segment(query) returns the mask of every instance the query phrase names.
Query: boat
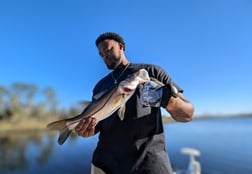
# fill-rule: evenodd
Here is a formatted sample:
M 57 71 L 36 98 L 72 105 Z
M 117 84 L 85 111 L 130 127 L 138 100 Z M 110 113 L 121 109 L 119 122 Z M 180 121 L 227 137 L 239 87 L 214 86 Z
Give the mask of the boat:
M 196 160 L 196 157 L 200 156 L 200 151 L 196 149 L 187 147 L 185 147 L 181 149 L 181 153 L 189 156 L 189 161 L 187 169 L 180 169 L 173 173 L 176 174 L 201 174 L 201 166 L 200 162 Z

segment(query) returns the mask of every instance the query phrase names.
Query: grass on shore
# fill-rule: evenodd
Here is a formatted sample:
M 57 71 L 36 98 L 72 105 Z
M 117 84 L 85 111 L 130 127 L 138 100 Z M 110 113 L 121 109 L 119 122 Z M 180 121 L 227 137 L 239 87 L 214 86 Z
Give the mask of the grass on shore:
M 0 133 L 6 133 L 15 132 L 22 131 L 20 132 L 27 131 L 44 131 L 48 130 L 46 127 L 48 123 L 56 120 L 47 120 L 29 119 L 25 119 L 27 120 L 13 121 L 0 121 Z M 170 117 L 165 117 L 167 116 L 163 117 L 163 121 L 164 123 L 173 122 L 173 119 Z
M 33 131 L 43 131 L 47 130 L 46 126 L 50 121 L 31 120 L 30 120 L 26 120 L 26 121 L 13 122 L 9 121 L 1 121 L 0 124 L 0 133 L 7 133 L 16 132 Z

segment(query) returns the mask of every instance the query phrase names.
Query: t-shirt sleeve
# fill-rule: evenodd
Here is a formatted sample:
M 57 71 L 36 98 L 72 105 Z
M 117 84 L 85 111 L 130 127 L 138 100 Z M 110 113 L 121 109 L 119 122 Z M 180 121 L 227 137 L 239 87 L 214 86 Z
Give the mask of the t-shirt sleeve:
M 175 86 L 178 90 L 179 92 L 183 92 L 183 89 L 175 83 L 165 70 L 159 66 L 155 65 L 153 65 L 147 68 L 147 69 L 149 73 L 149 76 L 155 78 L 161 82 L 166 85 L 171 85 Z

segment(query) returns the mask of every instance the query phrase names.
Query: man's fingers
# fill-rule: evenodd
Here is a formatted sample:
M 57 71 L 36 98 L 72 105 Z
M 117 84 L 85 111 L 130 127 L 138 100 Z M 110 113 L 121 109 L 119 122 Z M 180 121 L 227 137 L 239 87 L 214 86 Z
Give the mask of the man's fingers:
M 88 136 L 93 136 L 95 133 L 95 127 L 91 127 L 93 128 L 89 129 L 88 134 Z
M 75 129 L 79 136 L 81 136 L 86 137 L 91 136 L 95 134 L 95 130 L 96 120 L 95 118 L 86 118 L 88 119 L 83 119 L 76 127 Z
M 84 119 L 79 122 L 79 123 L 75 128 L 76 132 L 80 131 L 82 129 L 83 125 L 86 121 L 86 119 Z
M 95 130 L 96 120 L 95 118 L 92 118 L 90 123 L 87 129 L 86 134 L 87 136 L 91 136 L 95 134 Z
M 88 127 L 88 129 L 93 129 L 95 127 L 96 123 L 96 119 L 95 118 L 91 118 L 90 123 Z
M 91 121 L 91 120 L 92 119 L 89 118 L 81 120 L 79 124 L 75 127 L 76 132 L 77 132 L 79 135 L 81 131 L 82 132 L 86 130 L 89 125 Z

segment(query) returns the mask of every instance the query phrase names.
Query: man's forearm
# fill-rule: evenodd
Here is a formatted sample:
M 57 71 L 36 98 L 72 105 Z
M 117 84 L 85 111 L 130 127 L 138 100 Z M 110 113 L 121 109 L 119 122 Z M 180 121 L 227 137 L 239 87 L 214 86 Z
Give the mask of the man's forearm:
M 192 120 L 193 116 L 194 108 L 192 104 L 188 101 L 186 99 L 183 95 L 182 93 L 178 93 L 177 97 L 175 97 L 171 96 L 169 100 L 167 107 L 166 105 L 166 110 L 171 114 L 172 118 L 176 120 L 177 121 L 184 122 L 188 122 Z

